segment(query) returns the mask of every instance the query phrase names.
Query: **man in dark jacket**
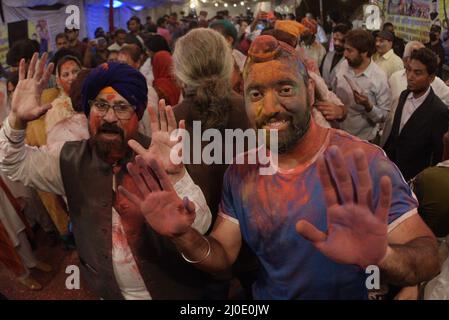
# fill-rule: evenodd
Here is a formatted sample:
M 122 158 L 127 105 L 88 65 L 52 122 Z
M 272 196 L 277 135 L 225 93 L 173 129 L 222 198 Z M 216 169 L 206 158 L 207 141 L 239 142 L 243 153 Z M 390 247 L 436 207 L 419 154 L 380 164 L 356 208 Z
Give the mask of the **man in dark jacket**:
M 412 53 L 407 73 L 408 88 L 401 95 L 395 111 L 391 113 L 385 129 L 383 146 L 388 156 L 399 168 L 407 181 L 427 167 L 438 163 L 442 160 L 443 144 L 443 136 L 448 129 L 449 118 L 448 113 L 448 108 L 434 93 L 430 85 L 435 78 L 438 66 L 436 57 L 428 48 L 422 48 Z

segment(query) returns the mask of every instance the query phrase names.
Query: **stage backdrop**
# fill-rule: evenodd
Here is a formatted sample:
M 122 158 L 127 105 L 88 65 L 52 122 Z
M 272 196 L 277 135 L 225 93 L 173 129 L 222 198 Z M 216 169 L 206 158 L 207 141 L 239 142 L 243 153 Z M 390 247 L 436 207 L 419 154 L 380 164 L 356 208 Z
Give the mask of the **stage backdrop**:
M 416 40 L 426 42 L 429 40 L 428 35 L 431 24 L 437 24 L 443 27 L 443 21 L 445 21 L 444 6 L 446 1 L 446 5 L 449 10 L 449 0 L 386 0 L 384 9 L 385 21 L 392 22 L 395 26 L 395 31 L 398 36 L 407 40 L 407 41 Z
M 80 10 L 80 40 L 86 36 L 86 21 L 84 11 L 83 0 L 29 0 L 25 1 L 9 0 L 3 0 L 2 5 L 6 24 L 7 23 L 22 21 L 31 21 L 37 28 L 36 37 L 49 37 L 48 42 L 48 46 L 50 51 L 55 48 L 54 37 L 57 33 L 64 32 L 65 23 L 68 16 L 65 11 L 67 5 L 77 5 Z M 29 8 L 31 7 L 41 5 L 51 5 L 57 3 L 65 4 L 59 10 L 35 10 Z

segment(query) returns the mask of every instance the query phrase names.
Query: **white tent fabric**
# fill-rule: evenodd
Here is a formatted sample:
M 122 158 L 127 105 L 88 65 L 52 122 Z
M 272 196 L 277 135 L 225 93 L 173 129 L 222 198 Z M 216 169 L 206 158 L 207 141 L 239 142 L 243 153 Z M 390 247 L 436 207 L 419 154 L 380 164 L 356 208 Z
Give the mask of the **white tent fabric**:
M 27 7 L 31 7 L 43 5 L 50 6 L 58 3 L 61 4 L 70 5 L 68 4 L 73 4 L 73 1 L 69 0 L 3 0 L 2 3 L 9 7 L 14 7 L 18 8 Z

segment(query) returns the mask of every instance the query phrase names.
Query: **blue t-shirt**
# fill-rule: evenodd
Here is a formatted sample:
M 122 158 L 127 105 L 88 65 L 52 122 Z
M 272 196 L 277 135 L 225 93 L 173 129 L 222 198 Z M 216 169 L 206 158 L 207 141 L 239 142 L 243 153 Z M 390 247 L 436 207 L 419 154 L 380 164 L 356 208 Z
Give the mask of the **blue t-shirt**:
M 367 299 L 367 290 L 365 283 L 367 275 L 360 267 L 352 265 L 344 265 L 334 262 L 319 252 L 312 244 L 297 233 L 295 227 L 298 220 L 305 219 L 323 231 L 327 231 L 326 206 L 322 185 L 318 177 L 316 159 L 305 166 L 284 172 L 280 171 L 271 176 L 260 175 L 258 165 L 231 165 L 225 173 L 221 213 L 224 217 L 238 220 L 243 238 L 258 257 L 262 267 L 253 289 L 255 299 Z M 365 150 L 373 183 L 373 210 L 377 207 L 380 193 L 380 177 L 388 174 L 392 180 L 393 190 L 392 201 L 389 216 L 389 225 L 406 213 L 412 213 L 417 207 L 417 202 L 397 167 L 387 158 L 381 149 L 339 130 L 329 129 L 326 141 L 321 150 L 327 158 L 328 148 L 333 145 L 339 146 L 349 167 L 353 182 L 357 185 L 357 176 L 352 151 L 358 148 Z

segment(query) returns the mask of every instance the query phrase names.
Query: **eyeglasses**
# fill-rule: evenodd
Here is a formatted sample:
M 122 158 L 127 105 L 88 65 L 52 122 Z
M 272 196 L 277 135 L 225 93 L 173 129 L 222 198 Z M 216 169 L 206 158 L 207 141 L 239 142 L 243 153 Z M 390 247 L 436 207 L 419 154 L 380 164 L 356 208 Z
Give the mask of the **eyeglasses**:
M 122 103 L 111 105 L 105 102 L 90 100 L 88 102 L 91 108 L 93 105 L 101 117 L 105 116 L 108 112 L 110 108 L 112 108 L 117 118 L 121 120 L 129 120 L 135 112 L 135 107 L 131 105 Z

